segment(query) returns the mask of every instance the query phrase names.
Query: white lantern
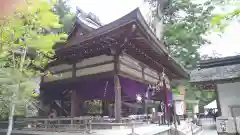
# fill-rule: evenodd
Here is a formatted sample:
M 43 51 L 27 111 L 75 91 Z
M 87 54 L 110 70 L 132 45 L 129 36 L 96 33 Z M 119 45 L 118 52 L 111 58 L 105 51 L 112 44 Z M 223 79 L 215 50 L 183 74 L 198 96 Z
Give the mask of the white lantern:
M 184 113 L 184 101 L 175 101 L 175 109 L 176 115 L 183 115 Z
M 137 102 L 141 102 L 142 100 L 142 98 L 140 94 L 137 94 L 136 97 Z

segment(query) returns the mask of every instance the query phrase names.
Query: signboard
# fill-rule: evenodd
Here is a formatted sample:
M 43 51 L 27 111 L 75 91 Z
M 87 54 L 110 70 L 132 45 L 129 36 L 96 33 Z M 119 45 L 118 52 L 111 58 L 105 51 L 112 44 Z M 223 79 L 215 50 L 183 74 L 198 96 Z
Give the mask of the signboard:
M 184 105 L 184 101 L 175 101 L 175 109 L 176 115 L 183 115 L 185 111 L 185 110 L 184 107 L 185 109 Z
M 224 133 L 235 134 L 237 133 L 237 129 L 236 125 L 237 125 L 235 122 L 235 118 L 231 117 L 219 116 L 221 117 L 217 117 L 216 122 L 217 132 L 220 133 Z
M 196 113 L 194 114 L 199 113 L 199 108 L 198 104 L 194 104 L 193 107 L 193 112 Z
M 224 120 L 220 122 L 220 128 L 221 132 L 226 132 L 227 130 L 227 120 Z
M 218 119 L 216 124 L 217 128 L 217 131 L 221 133 L 226 133 L 228 130 L 227 123 L 228 125 L 228 119 Z

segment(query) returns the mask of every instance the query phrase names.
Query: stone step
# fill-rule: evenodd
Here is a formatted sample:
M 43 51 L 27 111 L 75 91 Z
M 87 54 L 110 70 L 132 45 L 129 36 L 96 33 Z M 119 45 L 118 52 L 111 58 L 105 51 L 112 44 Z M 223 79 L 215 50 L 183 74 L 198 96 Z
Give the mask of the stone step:
M 185 124 L 178 127 L 178 131 L 179 131 L 186 135 L 192 135 L 192 131 L 194 134 L 199 134 L 197 133 L 202 132 L 202 128 L 201 127 L 194 124 L 189 124 L 185 123 Z

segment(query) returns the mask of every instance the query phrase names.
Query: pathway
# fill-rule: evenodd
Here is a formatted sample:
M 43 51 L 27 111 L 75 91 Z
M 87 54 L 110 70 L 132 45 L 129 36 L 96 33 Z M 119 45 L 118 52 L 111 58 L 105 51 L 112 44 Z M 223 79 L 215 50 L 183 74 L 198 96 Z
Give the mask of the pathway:
M 216 129 L 205 129 L 205 127 L 202 135 L 217 135 L 217 133 Z
M 203 126 L 203 130 L 204 130 L 202 135 L 217 135 L 216 126 L 215 125 L 215 121 L 214 121 L 211 119 L 201 119 L 201 122 Z

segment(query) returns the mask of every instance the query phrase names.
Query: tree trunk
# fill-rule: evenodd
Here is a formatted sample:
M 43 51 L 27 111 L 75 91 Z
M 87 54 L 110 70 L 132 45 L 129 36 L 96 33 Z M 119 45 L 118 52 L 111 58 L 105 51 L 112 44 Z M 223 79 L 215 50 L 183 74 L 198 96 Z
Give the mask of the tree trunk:
M 10 108 L 10 110 L 8 122 L 8 127 L 7 134 L 5 135 L 11 135 L 13 126 L 13 118 L 15 110 L 15 103 L 12 102 Z

